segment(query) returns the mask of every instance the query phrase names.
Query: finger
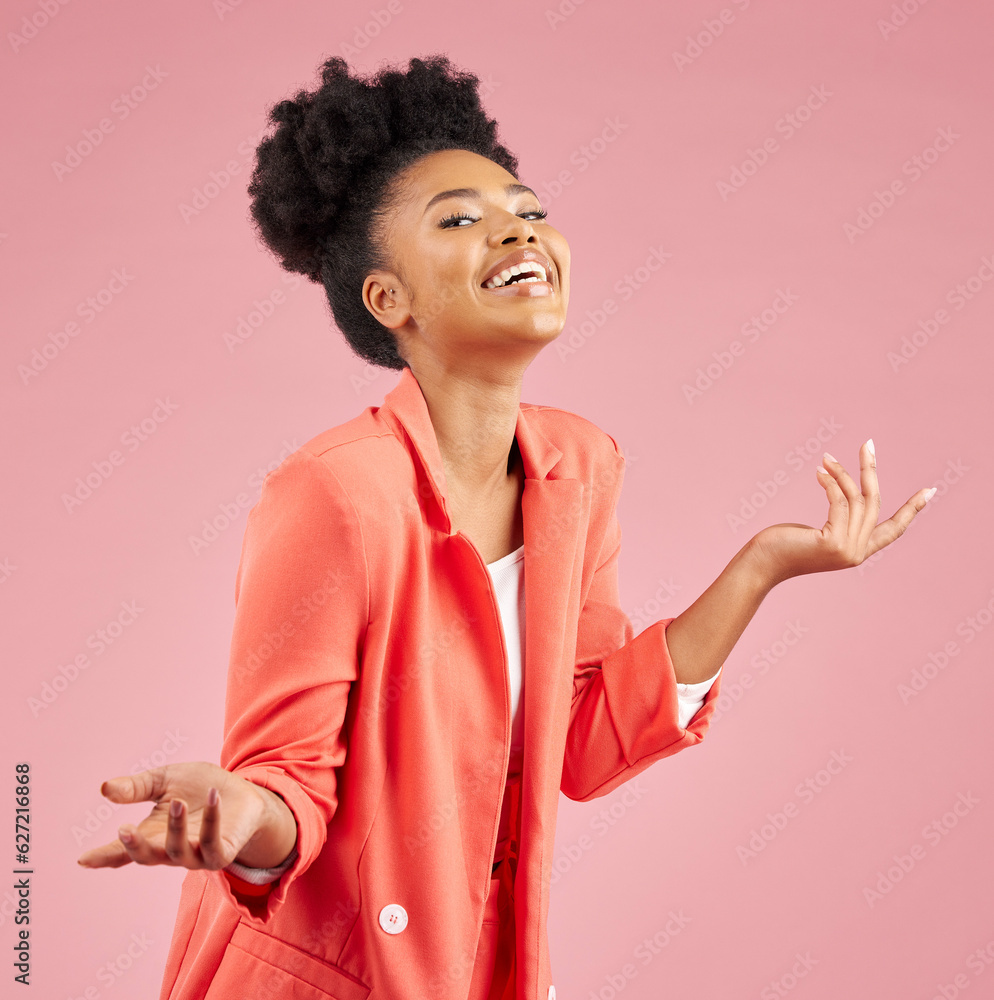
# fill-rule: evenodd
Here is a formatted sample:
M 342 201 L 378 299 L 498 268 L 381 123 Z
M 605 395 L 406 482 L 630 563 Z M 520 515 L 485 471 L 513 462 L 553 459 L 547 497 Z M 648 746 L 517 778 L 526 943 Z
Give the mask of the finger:
M 831 473 L 822 467 L 818 467 L 817 473 L 819 481 L 825 489 L 830 506 L 827 519 L 822 529 L 824 534 L 843 539 L 847 538 L 848 528 L 848 504 L 845 496 L 838 483 Z
M 863 518 L 857 538 L 859 552 L 863 554 L 878 520 L 880 509 L 880 499 L 874 446 L 871 438 L 860 448 L 860 478 L 864 503 Z
M 846 536 L 853 541 L 858 535 L 863 519 L 863 497 L 852 478 L 837 459 L 828 452 L 823 452 L 823 466 L 831 473 L 838 483 L 845 497 L 848 507 Z
M 228 863 L 223 854 L 220 839 L 220 797 L 217 788 L 212 787 L 208 791 L 207 800 L 202 813 L 199 840 L 200 853 L 206 867 L 217 869 L 222 868 Z
M 901 536 L 914 518 L 925 506 L 930 494 L 929 489 L 923 489 L 916 493 L 889 518 L 876 526 L 870 537 L 867 553 L 867 557 L 885 547 Z
M 201 868 L 199 860 L 189 840 L 187 829 L 187 822 L 188 810 L 187 803 L 177 798 L 170 801 L 165 846 L 165 853 L 173 864 L 189 868 Z
M 117 868 L 129 864 L 132 860 L 119 839 L 109 843 L 86 851 L 77 859 L 80 866 L 88 868 Z
M 116 777 L 105 781 L 101 786 L 101 794 L 113 801 L 122 803 L 152 800 L 158 800 L 164 794 L 166 773 L 164 768 L 159 767 L 129 775 Z
M 128 823 L 119 827 L 118 834 L 120 839 L 131 860 L 139 864 L 148 865 L 169 864 L 170 860 L 162 847 L 155 844 L 144 835 L 139 828 Z

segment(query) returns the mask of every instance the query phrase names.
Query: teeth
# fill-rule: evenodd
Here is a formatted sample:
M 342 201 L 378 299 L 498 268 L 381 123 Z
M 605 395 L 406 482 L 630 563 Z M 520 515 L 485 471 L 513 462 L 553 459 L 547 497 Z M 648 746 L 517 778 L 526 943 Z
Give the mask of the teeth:
M 494 276 L 485 283 L 484 287 L 490 289 L 504 286 L 512 277 L 527 273 L 532 277 L 522 278 L 520 282 L 548 281 L 546 271 L 542 265 L 533 261 L 527 261 L 519 265 L 514 265 Z

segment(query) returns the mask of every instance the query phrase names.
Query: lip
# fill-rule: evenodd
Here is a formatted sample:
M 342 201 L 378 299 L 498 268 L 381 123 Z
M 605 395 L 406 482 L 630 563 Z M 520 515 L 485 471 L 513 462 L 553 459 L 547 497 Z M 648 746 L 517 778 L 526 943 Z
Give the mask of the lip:
M 553 269 L 551 263 L 547 257 L 536 251 L 528 249 L 519 249 L 503 258 L 486 273 L 480 284 L 482 288 L 490 279 L 504 270 L 527 261 L 533 261 L 543 266 L 546 272 L 548 284 L 552 284 Z

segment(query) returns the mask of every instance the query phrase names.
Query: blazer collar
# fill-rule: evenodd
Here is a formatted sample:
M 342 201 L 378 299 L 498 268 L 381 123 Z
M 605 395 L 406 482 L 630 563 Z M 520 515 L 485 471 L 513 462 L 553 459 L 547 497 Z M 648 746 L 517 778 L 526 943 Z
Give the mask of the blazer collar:
M 406 436 L 411 442 L 442 510 L 448 518 L 445 475 L 437 440 L 423 392 L 411 369 L 405 366 L 395 387 L 386 394 L 380 410 L 384 412 L 398 436 Z M 550 476 L 562 455 L 561 451 L 539 428 L 533 416 L 536 406 L 520 402 L 515 431 L 526 479 L 543 480 L 557 476 Z
M 582 574 L 592 492 L 580 479 L 553 475 L 563 453 L 540 430 L 538 415 L 542 406 L 520 403 L 515 431 L 526 477 L 521 499 L 524 551 L 525 606 L 524 693 L 524 746 L 520 794 L 517 820 L 512 814 L 512 834 L 518 845 L 512 855 L 520 859 L 531 884 L 532 873 L 549 869 L 553 862 L 555 819 L 573 695 L 577 626 L 581 605 Z M 452 536 L 452 523 L 445 504 L 445 479 L 438 445 L 423 393 L 411 370 L 405 367 L 395 388 L 388 393 L 378 411 L 411 456 L 417 483 L 417 498 L 430 525 Z M 484 582 L 488 574 L 475 568 L 482 557 L 469 555 L 472 544 L 467 537 L 464 545 L 449 545 L 450 570 L 461 579 L 461 589 L 477 588 L 476 600 L 494 610 L 492 642 L 481 656 L 493 670 L 500 653 L 500 615 L 490 595 L 494 584 Z M 524 891 L 514 893 L 516 925 L 534 942 L 548 910 L 547 885 L 538 887 L 536 902 Z M 519 941 L 516 954 L 520 962 L 535 960 Z M 506 733 L 510 734 L 511 718 L 502 697 L 492 710 L 507 711 Z M 494 687 L 488 696 L 498 697 Z

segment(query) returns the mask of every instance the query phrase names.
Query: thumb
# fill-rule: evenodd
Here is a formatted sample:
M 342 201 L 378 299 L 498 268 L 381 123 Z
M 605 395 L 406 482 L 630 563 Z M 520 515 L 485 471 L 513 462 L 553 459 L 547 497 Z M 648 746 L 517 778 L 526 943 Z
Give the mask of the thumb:
M 101 786 L 101 794 L 112 801 L 124 803 L 157 799 L 161 796 L 165 788 L 165 772 L 163 767 L 139 772 L 132 775 L 120 776 L 104 781 Z

